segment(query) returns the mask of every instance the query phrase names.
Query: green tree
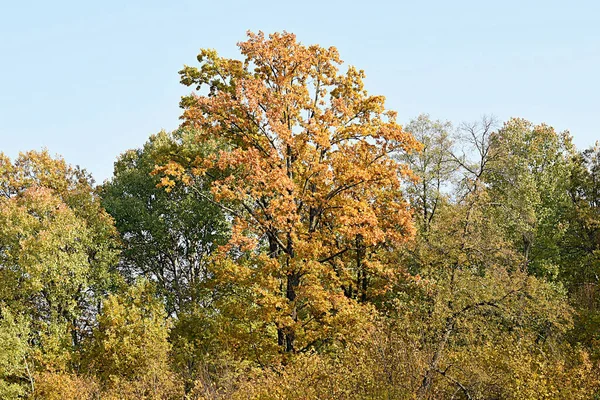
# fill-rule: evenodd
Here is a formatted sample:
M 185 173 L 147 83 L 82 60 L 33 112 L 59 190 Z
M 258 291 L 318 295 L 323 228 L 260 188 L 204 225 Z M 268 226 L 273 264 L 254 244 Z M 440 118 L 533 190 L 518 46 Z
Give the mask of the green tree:
M 160 293 L 166 300 L 167 312 L 171 314 L 184 312 L 188 306 L 209 305 L 211 298 L 205 286 L 211 275 L 208 269 L 209 257 L 218 246 L 225 243 L 228 233 L 228 224 L 220 208 L 210 200 L 210 180 L 198 178 L 186 185 L 179 184 L 166 191 L 159 187 L 160 178 L 151 174 L 157 164 L 162 164 L 168 157 L 176 157 L 181 163 L 189 163 L 197 157 L 206 157 L 215 150 L 216 144 L 199 144 L 194 140 L 195 132 L 187 130 L 182 130 L 172 133 L 161 132 L 152 136 L 143 148 L 128 151 L 121 155 L 115 164 L 114 177 L 101 188 L 102 203 L 110 215 L 114 218 L 124 246 L 120 262 L 120 271 L 131 281 L 141 276 L 156 283 Z
M 560 277 L 570 291 L 572 300 L 577 310 L 576 327 L 573 333 L 574 340 L 582 342 L 591 348 L 595 357 L 600 356 L 597 346 L 600 342 L 598 331 L 600 324 L 600 293 L 598 289 L 600 272 L 600 145 L 596 145 L 575 155 L 573 161 L 573 166 L 570 176 L 568 191 L 571 206 L 568 212 L 565 233 L 560 243 L 561 268 Z
M 575 155 L 569 182 L 568 194 L 572 204 L 570 210 L 568 228 L 561 244 L 561 250 L 563 262 L 563 268 L 562 275 L 565 282 L 571 287 L 578 284 L 597 283 L 600 272 L 600 260 L 599 256 L 600 246 L 600 145 L 597 145 Z
M 569 206 L 569 201 L 567 191 L 573 147 L 568 132 L 557 133 L 553 128 L 545 124 L 535 125 L 523 119 L 511 119 L 492 137 L 490 151 L 491 160 L 487 172 L 483 179 L 490 188 L 490 195 L 497 210 L 502 216 L 507 233 L 519 247 L 524 257 L 524 266 L 534 273 L 555 278 L 558 274 L 559 252 L 559 244 L 565 228 L 565 213 Z
M 195 132 L 188 130 L 179 130 L 172 133 L 161 132 L 152 136 L 142 148 L 128 151 L 120 156 L 116 163 L 113 178 L 101 188 L 102 203 L 113 217 L 124 247 L 119 264 L 120 270 L 130 283 L 140 276 L 156 283 L 158 292 L 165 302 L 168 315 L 176 316 L 170 339 L 173 345 L 173 358 L 177 371 L 185 378 L 188 389 L 197 378 L 197 374 L 206 368 L 205 364 L 215 361 L 218 350 L 215 323 L 218 317 L 213 303 L 222 294 L 212 287 L 213 276 L 210 270 L 210 257 L 217 248 L 225 243 L 229 233 L 229 224 L 220 207 L 216 206 L 209 191 L 211 180 L 207 177 L 196 177 L 186 185 L 179 183 L 166 190 L 158 187 L 161 178 L 151 174 L 157 164 L 163 163 L 170 158 L 175 158 L 183 164 L 188 164 L 197 157 L 206 158 L 219 149 L 216 142 L 200 144 L 194 140 Z

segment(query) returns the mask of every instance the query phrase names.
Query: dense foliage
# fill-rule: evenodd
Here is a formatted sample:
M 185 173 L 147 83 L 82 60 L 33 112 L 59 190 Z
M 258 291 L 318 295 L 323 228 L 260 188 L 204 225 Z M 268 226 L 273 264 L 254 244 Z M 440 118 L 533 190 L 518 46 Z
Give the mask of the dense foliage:
M 381 96 L 368 94 L 363 85 L 364 72 L 353 67 L 342 69 L 337 49 L 301 45 L 292 34 L 251 34 L 240 46 L 242 60 L 222 58 L 214 50 L 201 50 L 198 67 L 186 66 L 180 73 L 182 83 L 196 90 L 182 99 L 183 122 L 178 131 L 153 134 L 141 148 L 127 151 L 116 160 L 113 178 L 97 187 L 87 172 L 45 152 L 25 152 L 13 161 L 0 153 L 0 399 L 591 399 L 600 397 L 600 147 L 577 151 L 568 134 L 515 117 L 501 124 L 490 118 L 457 126 L 421 115 L 401 127 Z

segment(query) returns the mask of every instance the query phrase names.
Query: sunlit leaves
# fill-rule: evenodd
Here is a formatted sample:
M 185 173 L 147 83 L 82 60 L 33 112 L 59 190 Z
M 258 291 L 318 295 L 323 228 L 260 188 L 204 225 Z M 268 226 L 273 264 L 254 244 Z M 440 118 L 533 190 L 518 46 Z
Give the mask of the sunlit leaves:
M 352 303 L 356 298 L 364 301 L 377 295 L 374 288 L 384 289 L 386 285 L 377 282 L 393 280 L 399 267 L 380 262 L 386 246 L 404 243 L 414 232 L 407 204 L 400 191 L 401 180 L 410 176 L 410 171 L 391 157 L 394 152 L 409 152 L 419 149 L 419 143 L 396 122 L 396 114 L 385 109 L 383 96 L 370 96 L 364 88 L 364 72 L 352 67 L 341 73 L 341 61 L 336 49 L 301 45 L 293 34 L 283 32 L 270 35 L 248 33 L 248 40 L 238 44 L 244 59 L 240 61 L 220 57 L 214 50 L 202 50 L 197 68 L 187 66 L 181 71 L 182 83 L 199 90 L 182 100 L 184 125 L 195 127 L 197 140 L 202 143 L 217 137 L 225 149 L 208 157 L 184 165 L 173 158 L 154 170 L 163 177 L 161 183 L 168 191 L 176 180 L 190 181 L 194 175 L 213 170 L 220 172 L 211 187 L 212 194 L 233 220 L 233 233 L 228 245 L 221 248 L 220 257 L 234 257 L 236 273 L 216 275 L 249 289 L 258 293 L 241 301 L 256 305 L 263 315 L 254 317 L 277 326 L 279 344 L 289 350 L 300 350 L 331 339 L 337 318 L 347 307 L 359 309 Z

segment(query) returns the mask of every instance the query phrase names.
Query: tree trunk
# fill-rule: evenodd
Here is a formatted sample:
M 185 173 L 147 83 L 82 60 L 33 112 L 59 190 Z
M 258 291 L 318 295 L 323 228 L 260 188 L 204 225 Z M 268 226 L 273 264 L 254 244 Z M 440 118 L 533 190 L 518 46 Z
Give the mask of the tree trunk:
M 446 321 L 445 329 L 438 343 L 437 348 L 429 365 L 429 367 L 418 390 L 416 395 L 417 399 L 426 399 L 433 382 L 433 378 L 438 369 L 439 363 L 440 360 L 451 333 L 454 328 L 454 317 L 449 317 Z
M 295 323 L 298 319 L 296 307 L 294 303 L 296 298 L 296 290 L 299 285 L 300 279 L 300 275 L 297 273 L 290 273 L 287 277 L 286 297 L 289 303 L 294 305 L 293 306 L 290 316 Z M 295 329 L 291 327 L 285 327 L 284 334 L 285 352 L 292 352 L 296 349 L 294 348 L 295 336 Z

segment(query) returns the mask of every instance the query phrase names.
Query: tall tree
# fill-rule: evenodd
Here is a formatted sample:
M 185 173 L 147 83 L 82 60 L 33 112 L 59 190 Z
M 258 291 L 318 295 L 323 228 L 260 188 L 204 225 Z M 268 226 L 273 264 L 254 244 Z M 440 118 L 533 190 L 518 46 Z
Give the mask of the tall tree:
M 187 167 L 174 161 L 158 169 L 166 186 L 172 185 L 171 177 L 187 180 L 215 167 L 223 174 L 211 184 L 215 200 L 233 219 L 233 234 L 227 245 L 221 249 L 221 257 L 236 259 L 220 277 L 248 291 L 252 305 L 247 305 L 264 325 L 252 328 L 267 331 L 274 323 L 279 347 L 288 352 L 299 351 L 333 338 L 336 324 L 347 323 L 359 301 L 366 302 L 375 290 L 385 290 L 399 267 L 384 262 L 382 252 L 386 246 L 401 243 L 413 235 L 411 216 L 400 190 L 400 180 L 410 176 L 410 171 L 391 157 L 391 153 L 419 149 L 419 143 L 396 123 L 396 113 L 385 109 L 383 96 L 368 95 L 363 86 L 364 72 L 350 66 L 346 73 L 339 73 L 340 60 L 336 49 L 302 45 L 289 33 L 265 35 L 250 33 L 247 41 L 239 43 L 243 61 L 219 57 L 213 50 L 202 50 L 198 57 L 200 68 L 186 66 L 181 72 L 182 83 L 202 91 L 182 99 L 185 124 L 198 129 L 197 139 L 202 142 L 217 136 L 229 149 Z
M 213 203 L 208 176 L 196 177 L 185 184 L 180 182 L 166 190 L 159 188 L 160 178 L 151 174 L 155 166 L 175 157 L 180 163 L 188 164 L 197 157 L 205 158 L 219 149 L 217 141 L 200 143 L 195 140 L 195 132 L 188 129 L 182 129 L 171 133 L 163 132 L 151 136 L 142 148 L 128 151 L 121 155 L 115 164 L 114 177 L 101 188 L 102 203 L 114 219 L 124 247 L 119 264 L 120 270 L 130 283 L 140 276 L 156 283 L 158 294 L 164 299 L 168 314 L 175 317 L 170 339 L 173 346 L 173 356 L 178 372 L 185 378 L 187 387 L 191 387 L 206 363 L 220 361 L 213 355 L 219 351 L 214 342 L 219 338 L 214 328 L 218 316 L 213 302 L 223 295 L 214 289 L 210 269 L 210 260 L 217 247 L 226 243 L 230 225 L 221 209 Z

